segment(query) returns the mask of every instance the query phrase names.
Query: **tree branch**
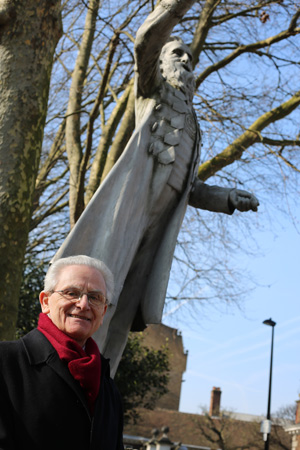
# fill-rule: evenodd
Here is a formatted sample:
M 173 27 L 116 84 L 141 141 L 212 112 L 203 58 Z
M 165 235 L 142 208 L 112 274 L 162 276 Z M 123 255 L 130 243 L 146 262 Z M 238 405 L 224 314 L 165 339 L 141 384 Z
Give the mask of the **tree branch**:
M 220 4 L 221 0 L 207 0 L 204 6 L 200 15 L 199 19 L 194 35 L 193 40 L 190 46 L 193 57 L 193 66 L 195 67 L 199 60 L 199 56 L 202 50 L 211 26 L 211 22 L 213 14 L 218 5 Z
M 103 172 L 107 157 L 107 153 L 112 141 L 113 136 L 120 121 L 127 107 L 131 91 L 133 87 L 133 79 L 127 87 L 124 93 L 121 98 L 116 105 L 111 115 L 107 122 L 102 129 L 102 132 L 95 158 L 93 162 L 90 175 L 89 182 L 86 189 L 85 202 L 86 207 L 92 196 L 96 190 L 100 183 L 100 180 Z
M 226 66 L 242 54 L 245 53 L 254 53 L 261 48 L 268 47 L 283 40 L 300 33 L 300 28 L 293 28 L 292 30 L 288 29 L 276 35 L 260 41 L 251 44 L 245 45 L 241 45 L 234 50 L 234 51 L 224 58 L 208 67 L 200 74 L 196 81 L 196 87 L 198 88 L 203 81 L 212 73 L 217 71 L 222 68 Z
M 87 128 L 87 133 L 86 150 L 81 162 L 80 167 L 78 182 L 80 192 L 84 193 L 84 186 L 85 176 L 87 164 L 89 160 L 91 152 L 93 139 L 94 123 L 98 115 L 100 105 L 103 100 L 104 94 L 107 88 L 107 84 L 109 76 L 113 58 L 119 41 L 119 33 L 115 33 L 110 43 L 108 55 L 101 83 L 98 94 L 91 112 L 90 117 Z
M 279 106 L 267 112 L 261 116 L 240 136 L 231 144 L 215 157 L 201 165 L 198 171 L 198 176 L 202 181 L 206 180 L 220 170 L 231 164 L 236 160 L 240 159 L 244 151 L 256 142 L 262 142 L 263 139 L 260 132 L 269 125 L 287 116 L 300 105 L 300 91 L 299 91 L 287 101 L 283 103 Z

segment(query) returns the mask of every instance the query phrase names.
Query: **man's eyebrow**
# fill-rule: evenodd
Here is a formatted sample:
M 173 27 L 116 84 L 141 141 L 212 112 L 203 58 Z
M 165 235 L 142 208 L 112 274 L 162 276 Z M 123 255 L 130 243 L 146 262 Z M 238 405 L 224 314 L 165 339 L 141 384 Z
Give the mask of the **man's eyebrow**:
M 68 286 L 63 289 L 63 290 L 68 289 L 75 289 L 80 291 L 84 291 L 83 290 L 81 287 L 73 285 L 69 286 Z M 102 290 L 93 289 L 91 290 L 86 291 L 89 293 L 100 293 L 104 295 L 105 295 Z
M 91 294 L 93 293 L 97 293 L 98 294 L 99 293 L 103 295 L 105 295 L 103 291 L 101 290 L 92 290 L 87 292 Z

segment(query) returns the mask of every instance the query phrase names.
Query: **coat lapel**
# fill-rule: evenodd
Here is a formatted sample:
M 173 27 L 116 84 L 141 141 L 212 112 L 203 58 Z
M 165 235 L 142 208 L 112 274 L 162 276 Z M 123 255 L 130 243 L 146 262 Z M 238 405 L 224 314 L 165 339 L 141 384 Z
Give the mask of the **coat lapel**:
M 75 393 L 83 405 L 90 418 L 90 414 L 86 398 L 83 390 L 80 386 L 78 382 L 74 379 L 65 363 L 61 361 L 55 349 L 44 335 L 38 330 L 34 329 L 23 338 L 22 339 L 29 361 L 31 365 L 46 364 L 60 376 Z

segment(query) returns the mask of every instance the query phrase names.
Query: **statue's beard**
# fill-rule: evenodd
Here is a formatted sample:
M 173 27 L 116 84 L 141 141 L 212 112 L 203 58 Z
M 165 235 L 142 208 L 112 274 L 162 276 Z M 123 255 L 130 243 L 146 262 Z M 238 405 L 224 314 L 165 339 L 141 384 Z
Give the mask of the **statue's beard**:
M 173 64 L 168 64 L 167 62 L 163 62 L 161 66 L 161 71 L 163 75 L 167 82 L 177 89 L 181 90 L 187 95 L 189 100 L 192 102 L 195 90 L 195 79 L 193 73 L 186 70 L 182 67 L 177 67 Z

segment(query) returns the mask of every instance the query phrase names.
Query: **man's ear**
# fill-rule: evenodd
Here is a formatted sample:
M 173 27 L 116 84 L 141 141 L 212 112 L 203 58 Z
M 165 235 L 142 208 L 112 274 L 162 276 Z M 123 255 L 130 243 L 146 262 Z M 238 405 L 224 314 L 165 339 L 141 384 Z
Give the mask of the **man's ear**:
M 103 310 L 101 314 L 101 320 L 99 326 L 100 326 L 102 325 L 104 316 L 107 310 L 108 306 L 109 305 L 105 304 Z
M 39 300 L 41 305 L 42 312 L 46 314 L 47 314 L 50 312 L 49 299 L 49 295 L 50 293 L 45 291 L 41 291 L 39 296 Z
M 108 306 L 109 305 L 105 304 L 104 309 L 104 316 L 108 308 Z

